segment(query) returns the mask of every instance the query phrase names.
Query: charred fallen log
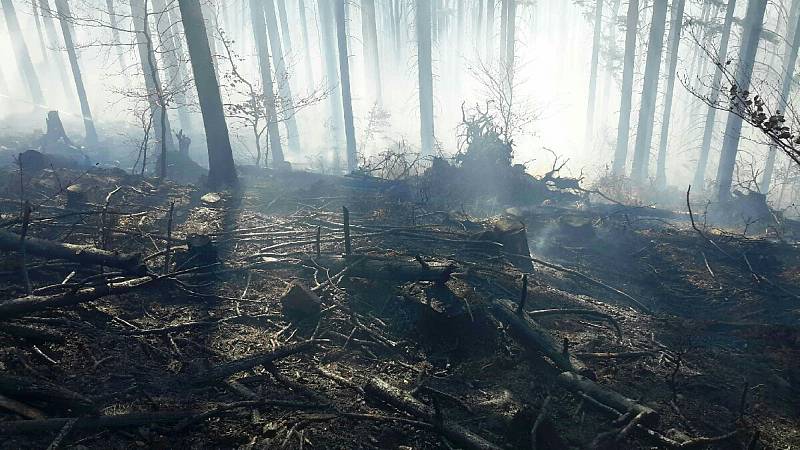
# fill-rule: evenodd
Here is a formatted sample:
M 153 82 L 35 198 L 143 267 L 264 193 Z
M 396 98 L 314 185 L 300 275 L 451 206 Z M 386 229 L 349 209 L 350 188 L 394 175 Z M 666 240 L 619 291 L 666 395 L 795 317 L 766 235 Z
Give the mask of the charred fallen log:
M 591 397 L 597 401 L 618 411 L 624 413 L 630 412 L 634 416 L 642 415 L 641 423 L 646 426 L 653 426 L 659 421 L 659 415 L 655 410 L 639 403 L 616 392 L 606 387 L 604 387 L 585 377 L 571 372 L 563 372 L 557 378 L 559 383 L 570 390 L 576 392 L 580 392 Z
M 404 391 L 378 378 L 372 378 L 363 389 L 365 393 L 389 404 L 413 416 L 433 424 L 442 435 L 456 444 L 464 448 L 479 450 L 499 450 L 500 447 L 488 441 L 459 424 L 441 419 L 439 414 Z
M 96 300 L 108 295 L 121 294 L 147 285 L 156 279 L 149 277 L 142 277 L 116 282 L 111 282 L 102 285 L 84 288 L 64 293 L 51 295 L 29 295 L 0 303 L 0 322 L 8 320 L 38 311 L 51 308 L 69 306 Z
M 85 413 L 90 413 L 98 411 L 91 400 L 80 394 L 65 388 L 46 381 L 38 380 L 28 377 L 20 377 L 5 375 L 0 375 L 0 394 L 14 399 L 34 402 L 43 404 L 42 409 L 48 410 L 53 409 L 64 412 Z
M 419 258 L 414 259 L 397 257 L 392 258 L 373 256 L 356 255 L 348 257 L 323 257 L 315 259 L 316 263 L 337 272 L 348 266 L 345 276 L 349 277 L 398 282 L 430 281 L 440 283 L 446 283 L 457 269 L 454 263 L 427 262 Z
M 199 375 L 192 376 L 187 381 L 192 384 L 199 385 L 218 382 L 229 376 L 252 368 L 256 366 L 268 364 L 272 363 L 279 359 L 312 349 L 316 343 L 314 340 L 308 340 L 301 342 L 282 346 L 272 351 L 224 363 L 216 366 Z
M 140 274 L 145 273 L 146 268 L 142 261 L 141 255 L 133 253 L 129 254 L 121 253 L 99 249 L 89 245 L 82 245 L 62 243 L 43 239 L 28 237 L 25 241 L 26 252 L 31 255 L 52 259 L 62 259 L 86 265 L 98 265 L 117 268 L 131 273 Z M 20 247 L 20 235 L 0 229 L 0 251 L 18 251 Z

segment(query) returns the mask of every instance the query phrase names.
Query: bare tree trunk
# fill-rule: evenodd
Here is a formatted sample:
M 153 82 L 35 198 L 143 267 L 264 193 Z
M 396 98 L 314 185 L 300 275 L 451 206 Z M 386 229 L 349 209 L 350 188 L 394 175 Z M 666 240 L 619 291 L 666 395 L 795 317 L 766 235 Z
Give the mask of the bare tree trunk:
M 292 54 L 293 48 L 288 22 L 287 12 L 285 4 L 285 0 L 275 0 L 277 5 L 278 15 L 280 22 L 281 31 L 283 47 L 285 52 L 284 55 L 288 55 Z
M 614 174 L 619 175 L 624 173 L 627 159 L 630 129 L 631 101 L 633 93 L 633 81 L 637 32 L 639 12 L 639 0 L 629 0 L 626 22 L 626 35 L 622 83 L 621 102 L 617 132 L 617 140 L 612 170 Z
M 377 34 L 377 29 L 375 9 L 375 0 L 361 0 L 362 22 L 362 33 L 363 49 L 365 60 L 365 78 L 371 81 L 371 96 L 374 104 L 381 106 L 383 102 Z
M 273 0 L 267 0 L 263 2 L 270 47 L 275 68 L 275 81 L 282 100 L 286 105 L 284 122 L 287 130 L 287 143 L 291 151 L 296 154 L 300 152 L 299 133 L 293 109 L 293 98 L 290 83 L 289 74 L 286 67 L 284 53 L 275 10 Z
M 161 153 L 159 164 L 159 176 L 163 178 L 166 176 L 166 160 L 168 152 L 175 152 L 175 148 L 168 116 L 166 109 L 165 97 L 159 75 L 157 61 L 155 57 L 153 43 L 149 28 L 149 18 L 150 14 L 147 10 L 147 0 L 131 0 L 131 7 L 136 37 L 136 42 L 144 77 L 148 101 L 155 126 L 155 131 L 160 143 Z
M 667 75 L 667 86 L 664 101 L 664 108 L 661 127 L 656 176 L 656 187 L 661 188 L 666 187 L 666 158 L 672 109 L 674 88 L 677 69 L 678 55 L 680 44 L 685 4 L 685 0 L 674 0 L 672 4 L 673 12 L 672 21 L 668 38 L 669 46 L 669 65 Z
M 768 0 L 749 0 L 745 20 L 740 53 L 735 80 L 739 90 L 747 90 L 751 83 L 752 74 L 761 34 L 765 12 Z M 742 126 L 742 118 L 737 114 L 729 113 L 726 126 L 717 174 L 718 189 L 717 198 L 720 203 L 730 199 L 732 183 Z
M 216 35 L 218 27 L 216 12 L 214 7 L 214 3 L 210 3 L 207 1 L 202 1 L 201 4 L 202 12 L 205 22 L 204 24 L 207 32 L 207 37 L 211 54 L 212 62 L 216 76 L 219 80 L 219 74 L 218 53 L 216 43 Z
M 694 177 L 693 184 L 700 190 L 705 190 L 705 178 L 716 116 L 717 109 L 713 106 L 709 106 L 706 117 L 700 153 Z M 729 42 L 736 4 L 736 0 L 729 0 L 726 11 L 717 59 L 721 62 L 727 61 L 728 46 Z M 709 100 L 712 105 L 716 104 L 719 99 L 722 74 L 722 68 L 719 66 L 716 67 L 710 90 Z
M 636 181 L 643 182 L 647 179 L 649 166 L 657 94 L 667 12 L 667 1 L 654 1 L 648 44 L 648 48 L 643 86 L 642 99 L 640 106 L 637 132 L 631 177 Z
M 500 0 L 501 2 L 500 32 L 500 36 L 501 50 L 506 48 L 507 43 L 508 25 L 509 0 Z
M 509 77 L 510 79 L 513 74 L 515 58 L 516 10 L 516 0 L 508 0 L 506 15 L 505 53 L 506 63 L 510 72 Z
M 787 44 L 784 54 L 784 70 L 782 74 L 782 82 L 780 102 L 782 103 L 781 110 L 785 111 L 789 107 L 788 102 L 792 89 L 792 80 L 798 56 L 798 48 L 800 48 L 800 14 L 798 10 L 800 6 L 800 0 L 793 0 L 789 19 L 787 38 Z M 774 145 L 770 145 L 768 156 L 759 189 L 764 194 L 768 193 L 774 171 L 777 150 Z
M 57 10 L 64 40 L 75 84 L 83 118 L 85 129 L 85 141 L 87 145 L 96 145 L 98 141 L 98 137 L 93 120 L 87 96 L 77 55 L 74 44 L 68 19 L 71 15 L 67 0 L 54 0 Z
M 435 137 L 433 106 L 433 92 L 431 26 L 431 0 L 419 0 L 416 4 L 416 25 L 418 49 L 418 68 L 421 138 L 421 152 L 424 156 L 433 154 Z
M 187 46 L 190 58 L 206 134 L 208 151 L 209 167 L 208 181 L 210 186 L 214 188 L 224 185 L 235 186 L 238 182 L 218 81 L 212 63 L 210 47 L 199 0 L 178 0 L 185 32 Z
M 338 71 L 338 66 L 336 52 L 336 41 L 332 5 L 330 0 L 318 0 L 318 5 L 319 17 L 322 35 L 323 53 L 325 60 L 326 78 L 331 110 L 331 125 L 335 151 L 338 155 L 340 145 L 345 142 L 344 135 L 344 124 L 342 112 L 343 110 Z
M 28 48 L 18 21 L 15 8 L 12 0 L 0 0 L 9 33 L 12 38 L 10 39 L 22 77 L 27 86 L 32 99 L 37 107 L 43 107 L 45 102 L 38 76 L 33 65 Z
M 305 0 L 299 0 L 299 15 L 301 23 L 301 28 L 303 41 L 304 59 L 304 63 L 306 74 L 306 86 L 310 89 L 314 87 L 314 80 L 312 66 L 315 64 L 312 62 L 310 49 L 311 47 L 311 43 L 309 38 L 306 11 Z
M 347 0 L 336 0 L 334 4 L 339 60 L 342 98 L 347 149 L 347 159 L 348 171 L 352 172 L 357 169 L 357 152 L 352 105 L 352 101 L 350 85 L 349 62 L 349 57 L 347 43 L 347 36 L 345 26 L 345 4 Z
M 486 0 L 486 15 L 487 13 L 486 22 L 486 59 L 490 62 L 494 56 L 494 48 L 495 38 L 494 34 L 495 30 L 495 0 Z
M 115 45 L 118 61 L 123 74 L 126 68 L 124 52 L 121 43 L 116 14 L 114 4 L 114 0 L 106 0 L 107 10 L 109 17 L 112 35 L 113 43 Z
M 184 77 L 181 70 L 182 64 L 179 57 L 176 41 L 178 39 L 174 30 L 175 25 L 172 22 L 167 3 L 163 0 L 152 0 L 153 4 L 153 8 L 157 15 L 156 23 L 161 47 L 160 52 L 164 61 L 169 77 L 169 85 L 178 106 L 178 115 L 182 129 L 188 132 L 191 128 L 191 120 L 186 107 L 187 102 L 184 87 Z
M 60 50 L 60 42 L 53 20 L 56 14 L 50 7 L 48 0 L 39 0 L 39 6 L 48 43 L 52 50 L 49 55 L 58 71 L 65 97 L 69 104 L 75 104 L 77 99 L 74 91 L 72 88 L 72 81 L 68 75 Z
M 587 111 L 586 115 L 585 136 L 585 149 L 591 151 L 593 146 L 592 140 L 594 133 L 594 117 L 596 98 L 599 56 L 602 34 L 603 0 L 596 0 L 594 22 L 593 43 L 590 70 Z
M 32 0 L 32 13 L 34 17 L 40 51 L 43 59 L 43 63 L 47 66 L 48 62 L 44 35 L 43 35 L 38 4 L 38 0 Z
M 284 162 L 284 157 L 277 119 L 277 115 L 275 101 L 275 92 L 270 63 L 265 22 L 263 5 L 260 0 L 249 0 L 252 26 L 256 47 L 262 81 L 263 93 L 265 99 L 267 118 L 267 130 L 270 146 L 272 150 L 273 164 L 276 169 L 280 164 Z

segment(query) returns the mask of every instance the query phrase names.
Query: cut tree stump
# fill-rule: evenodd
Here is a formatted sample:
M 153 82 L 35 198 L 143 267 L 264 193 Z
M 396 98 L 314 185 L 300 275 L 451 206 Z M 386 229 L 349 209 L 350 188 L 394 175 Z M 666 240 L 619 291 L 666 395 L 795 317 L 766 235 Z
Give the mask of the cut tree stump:
M 89 245 L 69 244 L 31 237 L 26 237 L 25 246 L 27 254 L 50 259 L 62 259 L 86 265 L 98 265 L 117 268 L 131 273 L 142 274 L 146 272 L 146 267 L 143 263 L 141 255 L 133 253 L 129 254 L 121 253 L 99 249 Z M 20 235 L 0 229 L 0 251 L 18 251 L 20 247 Z
M 435 411 L 422 403 L 403 390 L 395 387 L 378 378 L 372 378 L 364 388 L 365 393 L 387 403 L 396 408 L 409 414 L 432 424 L 441 434 L 454 443 L 463 448 L 478 450 L 499 450 L 502 448 L 488 441 L 459 424 L 445 420 L 437 424 L 438 419 Z

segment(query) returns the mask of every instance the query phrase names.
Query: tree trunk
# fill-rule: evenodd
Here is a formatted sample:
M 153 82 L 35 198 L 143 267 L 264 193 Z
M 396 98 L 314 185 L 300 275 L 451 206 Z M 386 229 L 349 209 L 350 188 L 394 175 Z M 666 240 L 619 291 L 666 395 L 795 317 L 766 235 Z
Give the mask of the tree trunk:
M 362 22 L 362 34 L 363 50 L 365 61 L 365 78 L 371 81 L 371 95 L 373 103 L 381 107 L 383 102 L 377 34 L 377 29 L 375 7 L 375 0 L 361 0 Z
M 332 5 L 330 0 L 318 0 L 318 7 L 320 24 L 322 35 L 322 50 L 325 60 L 326 78 L 331 110 L 331 125 L 333 141 L 333 147 L 336 155 L 339 155 L 339 146 L 344 143 L 344 128 L 342 98 L 340 90 L 336 52 L 336 40 L 334 28 L 334 20 L 332 12 Z
M 56 67 L 63 87 L 63 91 L 69 104 L 76 104 L 75 94 L 72 88 L 72 82 L 67 73 L 61 52 L 56 50 L 61 47 L 57 32 L 53 22 L 53 18 L 56 14 L 50 7 L 48 0 L 39 0 L 39 4 L 46 36 L 52 51 L 49 57 L 53 59 Z
M 667 1 L 654 1 L 650 30 L 641 103 L 640 107 L 632 170 L 631 175 L 632 179 L 641 183 L 647 179 L 649 166 L 657 94 L 667 12 Z
M 48 60 L 47 55 L 44 35 L 43 35 L 38 4 L 38 0 L 32 0 L 32 12 L 35 22 L 37 32 L 37 36 L 41 54 L 45 68 L 48 64 Z
M 590 67 L 590 74 L 585 131 L 585 148 L 590 151 L 592 150 L 592 139 L 594 131 L 594 114 L 595 110 L 597 78 L 599 61 L 599 56 L 602 34 L 603 0 L 596 0 L 594 21 L 593 42 L 592 53 Z
M 703 135 L 699 158 L 694 177 L 693 184 L 700 190 L 705 190 L 705 177 L 715 121 L 717 109 L 713 106 L 709 106 L 705 122 Z M 727 53 L 736 4 L 736 0 L 728 0 L 728 3 L 725 16 L 717 58 L 719 62 L 724 63 L 727 61 Z M 709 97 L 710 105 L 715 105 L 719 99 L 722 74 L 722 67 L 716 66 Z
M 433 107 L 433 90 L 431 36 L 431 0 L 419 0 L 416 5 L 416 25 L 418 49 L 418 64 L 421 142 L 421 154 L 426 155 L 433 155 L 435 134 Z
M 500 0 L 501 2 L 500 32 L 501 51 L 505 49 L 507 44 L 508 24 L 509 0 Z
M 765 12 L 768 0 L 749 0 L 745 20 L 740 53 L 735 80 L 736 84 L 741 91 L 749 89 L 756 55 L 761 34 Z M 732 182 L 739 142 L 741 136 L 742 118 L 733 113 L 729 113 L 725 131 L 717 174 L 718 189 L 717 198 L 720 203 L 726 201 L 730 198 Z
M 314 80 L 312 68 L 314 64 L 312 61 L 310 49 L 311 45 L 308 32 L 308 26 L 307 22 L 305 0 L 299 0 L 299 14 L 301 25 L 301 29 L 303 41 L 304 61 L 306 76 L 305 84 L 310 89 L 314 87 Z
M 249 0 L 252 28 L 253 31 L 262 82 L 263 92 L 265 100 L 267 119 L 267 130 L 270 147 L 272 151 L 273 163 L 275 169 L 284 162 L 284 158 L 279 130 L 278 126 L 275 102 L 274 85 L 271 71 L 271 67 L 267 45 L 267 36 L 264 15 L 263 3 L 259 0 Z
M 348 171 L 352 172 L 357 169 L 357 155 L 350 84 L 349 63 L 349 57 L 347 43 L 347 36 L 345 26 L 345 4 L 347 0 L 336 0 L 334 4 L 339 63 L 340 71 L 341 87 L 347 154 L 347 161 Z
M 616 41 L 617 25 L 616 21 L 619 11 L 621 0 L 613 0 L 612 12 L 610 19 L 607 23 L 608 33 L 608 39 L 610 50 L 615 54 L 617 50 Z M 608 111 L 609 95 L 611 88 L 611 83 L 613 79 L 612 72 L 611 70 L 607 70 L 604 79 L 602 90 L 602 104 L 601 111 Z M 603 121 L 605 122 L 609 120 L 608 115 L 607 114 Z
M 669 133 L 675 81 L 677 68 L 678 54 L 680 43 L 685 5 L 685 0 L 674 0 L 672 5 L 673 11 L 673 17 L 668 38 L 669 46 L 669 63 L 667 75 L 667 86 L 664 101 L 664 110 L 662 118 L 656 176 L 656 187 L 661 188 L 666 187 L 666 158 Z
M 70 64 L 83 118 L 85 129 L 85 141 L 87 145 L 96 145 L 98 140 L 97 134 L 90 109 L 79 63 L 72 36 L 70 25 L 66 18 L 71 16 L 67 0 L 54 0 L 57 10 L 67 53 Z
M 494 44 L 495 38 L 494 34 L 495 28 L 495 0 L 486 0 L 486 60 L 490 62 L 493 58 L 494 54 Z
M 515 35 L 516 13 L 516 0 L 508 0 L 508 3 L 506 15 L 505 54 L 507 69 L 509 72 L 509 81 L 513 75 L 515 54 Z
M 123 74 L 126 69 L 124 53 L 123 47 L 122 47 L 118 28 L 117 17 L 114 6 L 114 0 L 106 0 L 107 7 L 112 35 L 112 41 L 116 49 L 118 61 Z
M 27 86 L 32 99 L 36 106 L 39 108 L 43 107 L 45 102 L 38 76 L 33 65 L 28 48 L 18 21 L 15 8 L 12 0 L 0 0 L 0 6 L 2 6 L 11 42 L 22 77 Z
M 136 43 L 144 76 L 147 98 L 153 120 L 154 130 L 160 144 L 161 152 L 158 174 L 162 178 L 166 176 L 166 158 L 168 152 L 175 152 L 175 148 L 168 115 L 166 111 L 165 96 L 161 83 L 154 51 L 154 47 L 149 28 L 149 13 L 146 9 L 146 0 L 131 0 L 131 7 L 136 38 Z
M 169 85 L 178 106 L 178 113 L 182 129 L 188 132 L 191 128 L 191 121 L 186 106 L 187 103 L 184 88 L 184 77 L 181 70 L 182 64 L 179 58 L 178 53 L 177 38 L 169 9 L 165 0 L 152 0 L 153 4 L 153 8 L 157 13 L 158 20 L 156 21 L 160 45 L 160 53 L 166 65 L 170 80 Z
M 626 22 L 626 31 L 625 50 L 623 68 L 621 100 L 617 133 L 617 140 L 612 170 L 615 175 L 623 175 L 627 159 L 630 130 L 631 101 L 633 93 L 633 81 L 637 32 L 639 11 L 639 0 L 629 0 Z
M 788 106 L 788 100 L 792 90 L 792 84 L 794 72 L 798 56 L 798 48 L 800 48 L 800 15 L 798 11 L 800 4 L 800 0 L 793 0 L 790 13 L 787 38 L 787 46 L 784 53 L 784 70 L 782 76 L 782 84 L 780 101 L 782 105 L 780 110 L 785 111 Z M 764 194 L 769 192 L 770 185 L 773 174 L 777 150 L 774 145 L 770 145 L 768 156 L 759 189 Z
M 286 68 L 283 48 L 275 9 L 273 0 L 267 0 L 263 2 L 270 47 L 275 68 L 275 82 L 281 97 L 281 101 L 287 106 L 284 109 L 284 121 L 287 132 L 287 143 L 291 151 L 296 154 L 300 152 L 299 133 L 293 110 L 294 105 L 290 83 L 289 74 Z
M 277 5 L 278 15 L 280 22 L 281 31 L 283 47 L 286 55 L 292 54 L 293 49 L 288 23 L 287 10 L 286 12 L 285 0 L 275 0 Z
M 215 188 L 224 185 L 235 186 L 238 182 L 218 81 L 212 64 L 211 53 L 199 0 L 178 0 L 185 32 L 187 46 L 190 58 L 206 134 L 208 151 L 209 169 L 208 181 L 210 186 Z
M 208 40 L 211 53 L 212 64 L 217 77 L 219 80 L 219 73 L 218 54 L 216 44 L 216 35 L 218 27 L 216 12 L 214 8 L 214 4 L 207 1 L 201 1 L 201 12 L 204 18 L 204 23 L 207 33 L 207 40 Z

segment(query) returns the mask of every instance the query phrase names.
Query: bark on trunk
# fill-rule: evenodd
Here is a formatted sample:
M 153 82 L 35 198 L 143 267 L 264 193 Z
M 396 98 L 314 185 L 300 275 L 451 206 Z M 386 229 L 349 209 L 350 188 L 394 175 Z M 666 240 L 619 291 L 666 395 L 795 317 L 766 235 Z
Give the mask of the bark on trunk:
M 284 122 L 287 132 L 287 143 L 290 150 L 296 154 L 300 152 L 299 132 L 294 114 L 292 110 L 293 106 L 293 99 L 289 75 L 285 63 L 284 51 L 281 39 L 275 8 L 272 0 L 268 0 L 263 2 L 270 47 L 274 64 L 275 76 L 275 81 L 282 100 L 286 105 L 284 116 Z
M 199 0 L 178 0 L 185 32 L 187 46 L 190 58 L 204 124 L 208 147 L 209 172 L 208 179 L 210 187 L 218 187 L 222 185 L 234 186 L 238 183 L 232 152 L 218 81 L 211 60 L 211 51 L 208 41 Z
M 383 102 L 382 97 L 382 92 L 380 68 L 377 34 L 377 29 L 375 7 L 375 0 L 362 0 L 361 4 L 362 16 L 362 31 L 363 51 L 365 59 L 365 78 L 371 82 L 371 97 L 372 103 L 381 106 Z
M 633 81 L 637 32 L 639 11 L 638 6 L 639 0 L 630 0 L 626 18 L 626 31 L 625 50 L 623 68 L 621 100 L 617 133 L 617 139 L 612 170 L 614 174 L 620 175 L 624 173 L 627 159 L 630 129 L 631 101 L 633 93 Z
M 672 110 L 674 88 L 677 69 L 678 55 L 680 43 L 685 5 L 685 0 L 675 0 L 672 5 L 673 11 L 673 17 L 668 38 L 669 48 L 669 63 L 667 75 L 667 85 L 664 100 L 664 109 L 662 117 L 662 123 L 660 135 L 656 177 L 656 188 L 664 188 L 666 185 L 666 158 Z
M 716 116 L 717 109 L 713 106 L 709 106 L 704 126 L 704 131 L 697 166 L 695 172 L 693 183 L 699 190 L 705 190 L 705 178 Z M 717 58 L 719 62 L 723 62 L 727 61 L 727 54 L 729 41 L 736 5 L 736 0 L 728 0 L 728 3 L 725 16 Z M 710 90 L 709 100 L 712 105 L 716 104 L 719 99 L 722 74 L 722 67 L 716 66 Z
M 419 0 L 416 5 L 416 25 L 418 49 L 418 71 L 421 141 L 421 154 L 426 155 L 433 155 L 435 136 L 433 105 L 432 47 L 431 36 L 431 0 Z
M 638 124 L 631 177 L 641 183 L 648 179 L 648 174 L 656 103 L 664 36 L 667 11 L 667 1 L 655 1 L 653 5 L 653 11 L 649 36 L 642 96 L 639 112 Z
M 191 130 L 191 120 L 186 107 L 187 102 L 184 88 L 185 78 L 182 69 L 183 66 L 178 53 L 177 37 L 174 29 L 175 25 L 171 19 L 172 15 L 169 10 L 173 6 L 168 6 L 165 0 L 152 0 L 154 9 L 157 13 L 157 21 L 156 23 L 161 47 L 160 52 L 167 67 L 167 71 L 169 75 L 169 85 L 178 106 L 178 115 L 182 129 L 188 132 Z
M 37 107 L 42 108 L 45 102 L 38 76 L 36 72 L 22 31 L 18 21 L 14 4 L 12 0 L 0 0 L 9 33 L 12 37 L 11 42 L 21 76 L 27 87 L 33 101 Z
M 345 25 L 345 6 L 346 0 L 336 0 L 334 4 L 337 36 L 338 51 L 341 85 L 343 113 L 345 132 L 347 155 L 347 161 L 348 171 L 352 172 L 357 169 L 357 153 L 352 106 L 352 99 L 350 81 L 349 59 L 346 30 Z
M 78 59 L 73 40 L 70 25 L 66 18 L 71 16 L 67 0 L 54 0 L 57 10 L 67 53 L 70 64 L 84 122 L 85 130 L 85 140 L 86 144 L 92 146 L 97 144 L 98 138 L 87 96 Z
M 737 67 L 735 81 L 741 91 L 749 89 L 756 55 L 760 39 L 767 2 L 767 0 L 749 0 L 744 25 L 741 50 Z M 742 118 L 737 114 L 729 113 L 726 126 L 717 174 L 718 189 L 717 199 L 720 203 L 730 199 L 732 183 L 742 126 Z
M 325 58 L 326 82 L 329 92 L 329 96 L 331 112 L 331 126 L 334 151 L 338 158 L 339 152 L 339 146 L 345 142 L 344 135 L 344 124 L 342 112 L 343 110 L 338 71 L 338 66 L 336 52 L 336 41 L 332 5 L 330 0 L 318 0 L 318 6 L 320 25 L 322 36 L 322 52 Z
M 594 21 L 593 43 L 590 70 L 587 111 L 586 115 L 585 136 L 585 148 L 590 151 L 592 148 L 592 139 L 594 131 L 594 116 L 595 108 L 599 59 L 599 55 L 601 43 L 601 38 L 603 10 L 603 6 L 604 0 L 596 0 Z

